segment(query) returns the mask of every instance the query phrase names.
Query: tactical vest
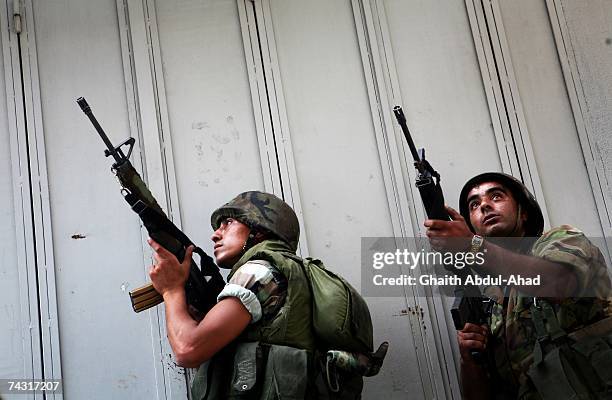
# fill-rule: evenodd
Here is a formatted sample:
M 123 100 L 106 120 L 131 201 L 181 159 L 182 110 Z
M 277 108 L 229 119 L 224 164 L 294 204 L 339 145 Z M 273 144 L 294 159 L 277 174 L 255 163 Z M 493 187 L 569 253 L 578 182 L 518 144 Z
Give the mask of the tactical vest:
M 240 337 L 241 341 L 257 341 L 306 349 L 312 351 L 315 347 L 315 339 L 313 334 L 312 321 L 311 297 L 308 282 L 299 264 L 295 261 L 282 255 L 281 252 L 292 252 L 284 242 L 275 240 L 268 240 L 251 247 L 233 267 L 228 277 L 228 281 L 240 267 L 250 260 L 264 260 L 276 267 L 286 278 L 288 282 L 286 298 L 283 305 L 274 318 L 249 325 Z
M 612 400 L 612 317 L 608 317 L 572 333 L 568 334 L 562 329 L 552 306 L 547 300 L 540 299 L 530 307 L 537 337 L 533 353 L 533 362 L 528 373 L 530 379 L 540 398 L 544 400 Z M 530 394 L 531 388 L 522 386 L 519 390 L 519 399 L 530 399 L 536 397 L 535 393 Z
M 312 325 L 311 297 L 307 280 L 302 270 L 297 262 L 282 255 L 281 252 L 292 252 L 283 241 L 268 240 L 251 247 L 232 268 L 228 280 L 243 265 L 250 260 L 265 260 L 275 266 L 286 278 L 288 282 L 286 300 L 275 317 L 260 321 L 247 327 L 235 342 L 225 348 L 198 369 L 192 387 L 193 398 L 197 400 L 238 399 L 265 399 L 288 398 L 292 399 L 321 398 L 312 391 L 316 390 L 312 384 L 316 378 L 315 341 Z

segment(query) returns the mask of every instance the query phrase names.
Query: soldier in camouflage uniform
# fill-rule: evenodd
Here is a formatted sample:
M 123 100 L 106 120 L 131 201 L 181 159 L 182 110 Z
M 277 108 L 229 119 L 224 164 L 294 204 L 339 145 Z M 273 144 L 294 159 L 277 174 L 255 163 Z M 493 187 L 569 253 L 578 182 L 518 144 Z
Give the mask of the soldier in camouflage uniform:
M 151 240 L 156 262 L 150 274 L 153 284 L 165 300 L 168 337 L 179 365 L 186 367 L 199 367 L 192 386 L 192 398 L 197 399 L 273 399 L 360 398 L 362 383 L 361 376 L 347 382 L 339 396 L 329 397 L 326 389 L 315 383 L 322 375 L 314 368 L 315 340 L 312 323 L 311 294 L 306 276 L 295 260 L 299 237 L 299 226 L 296 214 L 285 202 L 271 194 L 252 191 L 243 193 L 212 213 L 211 222 L 213 229 L 214 255 L 219 266 L 231 269 L 227 284 L 218 297 L 218 302 L 201 321 L 191 319 L 186 306 L 183 287 L 189 270 L 189 263 L 179 264 L 174 256 Z M 369 364 L 368 358 L 344 352 L 332 353 L 333 362 L 338 368 L 352 371 L 356 375 L 374 374 L 378 371 L 376 366 Z M 190 259 L 192 249 L 188 249 L 185 259 Z
M 610 282 L 604 259 L 599 249 L 588 240 L 582 232 L 568 225 L 557 227 L 543 234 L 543 217 L 537 202 L 521 182 L 508 175 L 499 173 L 485 173 L 469 179 L 459 196 L 460 212 L 447 208 L 453 221 L 426 221 L 427 232 L 433 247 L 457 250 L 459 238 L 463 238 L 463 251 L 485 251 L 485 265 L 475 268 L 479 274 L 501 275 L 506 278 L 511 274 L 519 274 L 523 277 L 542 277 L 540 286 L 511 286 L 486 288 L 485 294 L 496 301 L 488 325 L 480 326 L 468 323 L 458 335 L 461 358 L 461 378 L 463 397 L 471 399 L 515 399 L 612 398 L 612 375 L 601 367 L 592 367 L 588 358 L 597 358 L 597 353 L 611 357 L 612 335 L 606 331 L 600 348 L 580 358 L 580 367 L 564 365 L 565 371 L 549 381 L 540 379 L 542 368 L 551 376 L 556 370 L 544 361 L 547 355 L 560 349 L 573 356 L 577 354 L 570 346 L 576 342 L 566 336 L 607 317 L 609 311 Z M 566 375 L 573 367 L 593 376 L 592 384 L 584 384 L 584 379 L 574 376 L 567 379 Z M 490 361 L 484 365 L 477 364 L 470 353 L 474 350 L 485 351 Z M 542 303 L 549 312 L 547 324 L 540 324 Z M 503 237 L 523 238 L 516 241 L 499 241 Z M 556 327 L 555 342 L 550 337 L 551 327 Z M 600 389 L 608 394 L 597 398 L 595 391 Z

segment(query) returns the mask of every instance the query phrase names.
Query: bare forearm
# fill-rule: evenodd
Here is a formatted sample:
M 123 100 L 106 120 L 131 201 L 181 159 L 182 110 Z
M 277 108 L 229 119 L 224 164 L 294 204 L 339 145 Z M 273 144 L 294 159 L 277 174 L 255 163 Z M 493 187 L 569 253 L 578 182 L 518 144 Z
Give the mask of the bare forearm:
M 485 263 L 479 268 L 480 272 L 486 273 L 492 275 L 500 275 L 507 280 L 512 275 L 519 275 L 525 278 L 532 278 L 541 277 L 541 285 L 534 285 L 518 286 L 519 290 L 525 293 L 536 296 L 559 297 L 572 296 L 576 289 L 576 278 L 569 268 L 564 265 L 555 263 L 541 258 L 520 254 L 503 248 L 490 242 L 486 242 L 485 249 Z
M 239 299 L 233 297 L 225 299 L 214 306 L 206 315 L 202 321 L 197 322 L 189 316 L 184 290 L 180 290 L 163 294 L 166 307 L 166 319 L 168 338 L 175 355 L 177 364 L 184 367 L 196 367 L 207 360 L 233 340 L 244 330 L 251 320 L 251 316 Z
M 164 293 L 164 298 L 166 314 L 166 325 L 169 342 L 174 352 L 177 357 L 189 351 L 195 340 L 194 334 L 198 324 L 195 320 L 192 319 L 188 312 L 185 292 L 182 288 L 180 290 Z
M 490 398 L 489 393 L 489 384 L 487 376 L 483 369 L 479 366 L 473 363 L 465 362 L 461 361 L 461 366 L 460 376 L 461 384 L 461 388 L 464 399 L 473 400 L 486 400 Z

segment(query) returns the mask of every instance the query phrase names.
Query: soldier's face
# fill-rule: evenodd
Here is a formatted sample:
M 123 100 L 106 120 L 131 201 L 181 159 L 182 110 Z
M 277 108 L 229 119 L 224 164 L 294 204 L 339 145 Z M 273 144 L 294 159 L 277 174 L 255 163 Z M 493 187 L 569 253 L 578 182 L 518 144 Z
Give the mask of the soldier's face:
M 482 236 L 495 237 L 511 237 L 524 236 L 524 224 L 526 220 L 526 213 L 522 211 L 519 217 L 519 208 L 517 203 L 507 188 L 501 184 L 496 182 L 484 182 L 471 189 L 467 197 L 468 207 L 470 214 L 470 221 L 476 233 Z
M 243 247 L 247 239 L 251 229 L 246 225 L 232 218 L 225 218 L 222 222 L 217 230 L 213 234 L 211 238 L 214 243 L 214 248 L 213 252 L 218 265 L 223 267 L 230 268 L 239 260 L 243 252 Z

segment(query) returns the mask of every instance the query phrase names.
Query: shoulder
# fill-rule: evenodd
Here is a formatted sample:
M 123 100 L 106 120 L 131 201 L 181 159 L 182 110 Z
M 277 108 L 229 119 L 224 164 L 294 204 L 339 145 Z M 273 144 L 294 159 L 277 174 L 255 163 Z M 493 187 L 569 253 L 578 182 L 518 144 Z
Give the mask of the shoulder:
M 544 232 L 538 241 L 543 240 L 550 240 L 557 239 L 574 236 L 584 236 L 584 232 L 579 229 L 570 225 L 561 225 Z
M 278 268 L 268 261 L 264 260 L 251 260 L 238 268 L 231 277 L 229 281 L 231 283 L 238 284 L 244 287 L 249 288 L 257 284 L 264 284 L 275 279 L 275 275 L 279 279 L 281 274 Z
M 579 293 L 593 297 L 603 296 L 610 288 L 610 282 L 604 257 L 598 246 L 580 230 L 569 225 L 562 225 L 546 232 L 535 242 L 532 248 L 532 255 L 538 257 L 567 266 L 575 273 L 578 280 Z
M 218 297 L 218 301 L 228 297 L 238 297 L 252 316 L 252 323 L 256 322 L 263 317 L 274 314 L 279 306 L 283 303 L 286 295 L 287 287 L 287 280 L 283 274 L 273 265 L 269 262 L 264 260 L 251 260 L 238 268 L 231 277 L 228 283 L 221 292 Z
M 532 254 L 535 256 L 543 256 L 552 251 L 562 251 L 570 253 L 580 257 L 589 257 L 593 251 L 598 252 L 598 250 L 582 231 L 570 225 L 561 225 L 546 232 L 535 242 L 532 248 Z

